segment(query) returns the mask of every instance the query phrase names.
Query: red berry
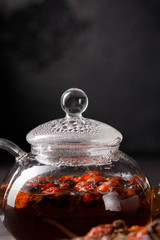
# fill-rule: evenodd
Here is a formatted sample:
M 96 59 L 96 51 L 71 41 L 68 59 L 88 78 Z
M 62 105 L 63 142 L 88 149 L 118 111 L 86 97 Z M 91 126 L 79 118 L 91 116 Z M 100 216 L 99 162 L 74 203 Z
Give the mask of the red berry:
M 68 175 L 67 176 L 63 176 L 58 179 L 61 181 L 68 181 L 69 180 L 74 181 L 74 178 Z
M 85 179 L 87 182 L 90 177 L 91 179 L 96 177 L 97 176 L 101 176 L 99 172 L 95 171 L 87 171 L 87 173 L 79 177 L 79 181 L 84 181 Z M 93 181 L 92 179 L 91 181 Z
M 61 190 L 57 187 L 53 186 L 46 189 L 47 190 L 42 191 L 42 194 L 46 194 L 47 195 L 56 193 L 60 191 Z
M 48 183 L 44 185 L 42 189 L 44 190 L 50 187 L 55 186 L 57 186 L 53 183 Z
M 59 186 L 60 190 L 64 190 L 70 188 L 71 185 L 70 184 L 66 182 L 62 182 Z
M 101 184 L 97 189 L 98 192 L 103 193 L 107 192 L 111 187 L 112 189 L 112 186 L 111 185 L 107 185 L 109 184 L 105 182 L 106 183 Z
M 107 237 L 113 232 L 113 228 L 112 224 L 103 224 L 105 225 L 100 225 L 91 229 L 84 238 L 84 240 L 102 239 L 103 239 L 103 238 L 107 240 L 107 239 L 111 239 Z
M 105 178 L 101 176 L 90 176 L 89 178 L 88 176 L 87 182 L 92 182 L 97 183 L 106 181 L 105 180 Z
M 117 180 L 118 179 L 112 178 L 106 183 L 108 184 L 115 187 L 119 187 L 123 185 Z
M 29 202 L 32 201 L 33 195 L 31 193 L 25 192 L 20 191 L 17 196 L 15 202 L 15 206 L 17 209 L 21 209 L 27 207 Z
M 83 192 L 93 192 L 95 190 L 92 184 L 85 181 L 84 181 L 77 183 L 75 187 L 73 188 L 76 190 Z

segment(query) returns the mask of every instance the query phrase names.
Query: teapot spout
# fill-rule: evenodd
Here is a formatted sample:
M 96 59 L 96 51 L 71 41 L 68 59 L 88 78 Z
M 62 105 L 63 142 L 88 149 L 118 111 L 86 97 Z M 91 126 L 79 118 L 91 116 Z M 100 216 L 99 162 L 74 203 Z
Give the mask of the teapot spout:
M 28 154 L 21 149 L 21 148 L 11 141 L 8 140 L 3 138 L 0 138 L 0 149 L 2 149 L 6 150 L 13 155 L 16 159 L 16 161 L 18 161 L 23 157 Z

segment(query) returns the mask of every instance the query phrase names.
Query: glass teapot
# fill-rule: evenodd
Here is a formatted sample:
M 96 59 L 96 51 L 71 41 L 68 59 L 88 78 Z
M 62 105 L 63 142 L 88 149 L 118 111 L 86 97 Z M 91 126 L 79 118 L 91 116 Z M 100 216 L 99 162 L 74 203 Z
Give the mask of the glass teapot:
M 28 133 L 27 140 L 31 145 L 31 153 L 26 153 L 13 143 L 5 139 L 0 139 L 0 148 L 5 149 L 15 156 L 16 162 L 2 183 L 0 191 L 1 218 L 8 231 L 18 240 L 40 240 L 45 239 L 50 240 L 72 238 L 79 236 L 83 236 L 94 226 L 105 223 L 110 223 L 116 219 L 121 219 L 125 220 L 128 226 L 133 225 L 144 225 L 150 221 L 151 217 L 151 192 L 149 183 L 144 173 L 133 159 L 119 150 L 119 145 L 122 139 L 122 135 L 117 130 L 110 126 L 101 122 L 95 120 L 84 118 L 82 114 L 88 106 L 88 99 L 85 93 L 81 90 L 76 88 L 72 88 L 63 93 L 61 100 L 61 105 L 66 114 L 65 118 L 50 121 L 37 127 Z

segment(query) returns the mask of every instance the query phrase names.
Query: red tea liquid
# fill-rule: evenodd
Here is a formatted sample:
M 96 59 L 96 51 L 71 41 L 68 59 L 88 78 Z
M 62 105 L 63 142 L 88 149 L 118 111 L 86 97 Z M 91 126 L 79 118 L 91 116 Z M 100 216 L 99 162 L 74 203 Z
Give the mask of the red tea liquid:
M 54 178 L 50 175 L 46 176 L 39 176 L 27 182 L 23 187 L 16 197 L 15 206 L 12 207 L 3 202 L 4 220 L 4 224 L 17 240 L 43 240 L 41 239 L 52 240 L 69 238 L 73 238 L 79 236 L 83 236 L 94 226 L 101 224 L 111 223 L 114 219 L 121 219 L 125 220 L 128 226 L 135 225 L 146 225 L 150 219 L 151 214 L 150 199 L 146 197 L 148 189 L 142 189 L 135 179 L 127 181 L 120 177 L 106 177 L 97 172 L 93 171 L 79 176 L 66 176 Z

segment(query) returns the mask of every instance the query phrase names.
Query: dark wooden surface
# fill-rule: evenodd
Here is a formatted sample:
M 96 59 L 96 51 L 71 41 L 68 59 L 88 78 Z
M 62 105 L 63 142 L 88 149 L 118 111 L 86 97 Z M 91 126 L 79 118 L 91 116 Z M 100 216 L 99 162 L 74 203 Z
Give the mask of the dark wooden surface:
M 139 157 L 134 159 L 138 162 L 141 167 L 145 172 L 151 184 L 152 188 L 155 188 L 158 184 L 160 181 L 160 157 Z M 3 225 L 0 221 L 0 240 L 15 240 L 8 232 L 3 226 Z M 0 184 L 7 171 L 11 166 L 3 165 L 0 169 Z

